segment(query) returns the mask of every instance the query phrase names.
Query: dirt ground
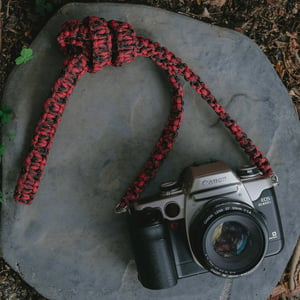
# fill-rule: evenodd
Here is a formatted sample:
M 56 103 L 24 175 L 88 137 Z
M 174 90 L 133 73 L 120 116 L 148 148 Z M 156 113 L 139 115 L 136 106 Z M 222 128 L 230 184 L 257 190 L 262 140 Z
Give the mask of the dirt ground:
M 258 44 L 261 49 L 267 56 L 285 85 L 300 117 L 300 0 L 189 0 L 146 0 L 140 1 L 120 0 L 115 2 L 144 4 L 165 9 L 213 24 L 233 29 L 247 36 Z M 19 56 L 22 48 L 29 47 L 36 35 L 51 16 L 63 5 L 70 2 L 103 2 L 100 1 L 35 0 L 0 0 L 0 92 L 2 97 L 3 88 L 9 73 L 15 65 L 15 59 Z M 25 283 L 20 276 L 16 273 L 0 257 L 0 300 L 31 299 L 45 299 Z M 299 259 L 300 245 L 298 245 L 294 255 L 291 259 L 277 286 L 268 300 L 300 299 L 300 263 Z

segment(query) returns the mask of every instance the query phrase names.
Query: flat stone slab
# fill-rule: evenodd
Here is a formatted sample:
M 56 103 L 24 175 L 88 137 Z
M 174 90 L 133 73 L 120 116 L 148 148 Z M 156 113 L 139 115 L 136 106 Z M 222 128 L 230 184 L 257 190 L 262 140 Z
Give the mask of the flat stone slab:
M 14 142 L 6 142 L 7 148 L 3 157 L 3 187 L 5 202 L 2 207 L 1 246 L 4 258 L 31 285 L 47 298 L 54 299 L 144 299 L 244 299 L 266 299 L 279 279 L 291 254 L 299 233 L 299 188 L 300 166 L 298 157 L 300 152 L 299 123 L 291 101 L 286 90 L 267 59 L 257 46 L 247 38 L 236 32 L 210 25 L 166 11 L 140 5 L 96 4 L 70 4 L 62 8 L 48 23 L 33 43 L 34 59 L 26 64 L 15 68 L 6 86 L 4 100 L 14 111 L 14 119 L 3 132 L 16 133 Z M 280 186 L 276 188 L 285 236 L 285 247 L 279 255 L 265 259 L 260 267 L 251 275 L 233 280 L 225 280 L 208 273 L 180 280 L 177 286 L 167 290 L 151 291 L 143 288 L 137 279 L 136 269 L 129 243 L 125 218 L 114 214 L 113 210 L 131 180 L 135 178 L 155 143 L 167 118 L 171 97 L 167 80 L 164 73 L 149 60 L 141 57 L 120 68 L 108 67 L 95 74 L 86 74 L 77 84 L 58 130 L 37 197 L 31 206 L 18 205 L 11 199 L 22 161 L 28 149 L 35 125 L 42 111 L 43 104 L 62 67 L 64 58 L 60 51 L 55 39 L 61 25 L 69 19 L 81 19 L 90 15 L 129 22 L 137 32 L 159 42 L 180 57 L 198 73 L 211 89 L 214 94 L 267 156 L 280 179 Z M 182 169 L 193 162 L 207 162 L 212 159 L 223 160 L 233 168 L 247 163 L 247 159 L 231 136 L 211 110 L 186 83 L 184 121 L 174 149 L 166 160 L 157 177 L 145 191 L 145 196 L 157 192 L 160 182 L 177 177 Z

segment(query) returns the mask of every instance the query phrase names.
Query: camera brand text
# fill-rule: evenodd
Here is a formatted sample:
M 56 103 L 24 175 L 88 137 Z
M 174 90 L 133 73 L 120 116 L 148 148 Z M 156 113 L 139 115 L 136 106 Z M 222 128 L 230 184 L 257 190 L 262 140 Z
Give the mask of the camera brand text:
M 204 180 L 202 181 L 202 185 L 213 185 L 220 184 L 226 182 L 227 179 L 224 175 L 224 177 L 209 179 Z

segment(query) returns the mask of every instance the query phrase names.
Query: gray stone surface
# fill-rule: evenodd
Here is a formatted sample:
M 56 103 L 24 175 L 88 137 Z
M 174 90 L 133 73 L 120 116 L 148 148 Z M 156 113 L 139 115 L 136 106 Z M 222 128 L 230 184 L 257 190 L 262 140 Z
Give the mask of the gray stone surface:
M 33 43 L 34 59 L 28 63 L 15 68 L 6 86 L 4 101 L 14 109 L 14 119 L 4 130 L 16 134 L 15 141 L 8 143 L 3 159 L 3 189 L 6 201 L 2 207 L 1 246 L 4 259 L 20 273 L 23 278 L 45 296 L 51 299 L 185 299 L 226 299 L 231 288 L 230 299 L 265 299 L 274 287 L 291 255 L 299 230 L 298 179 L 300 175 L 298 156 L 300 149 L 299 124 L 290 99 L 286 90 L 267 59 L 253 42 L 238 33 L 210 25 L 159 9 L 136 5 L 98 4 L 71 4 L 66 6 L 51 19 Z M 129 244 L 124 217 L 113 215 L 113 209 L 129 183 L 137 174 L 160 133 L 167 116 L 170 100 L 168 84 L 162 72 L 146 59 L 138 58 L 133 62 L 120 68 L 109 67 L 96 74 L 86 74 L 76 87 L 57 133 L 36 201 L 29 207 L 14 203 L 11 197 L 22 160 L 27 151 L 34 127 L 41 113 L 43 104 L 61 68 L 64 59 L 56 44 L 55 37 L 64 21 L 75 18 L 81 19 L 89 14 L 111 19 L 117 19 L 131 23 L 137 32 L 158 41 L 179 56 L 199 73 L 215 95 L 269 158 L 280 179 L 280 185 L 277 190 L 286 241 L 285 247 L 281 254 L 264 260 L 258 270 L 251 275 L 230 282 L 210 274 L 204 274 L 181 280 L 176 287 L 162 291 L 152 291 L 142 288 L 137 279 L 135 266 Z M 185 85 L 185 110 L 184 121 L 175 147 L 156 178 L 144 194 L 155 193 L 160 181 L 177 177 L 182 168 L 195 161 L 206 162 L 213 158 L 223 160 L 235 168 L 246 162 L 246 158 L 210 109 L 189 87 Z

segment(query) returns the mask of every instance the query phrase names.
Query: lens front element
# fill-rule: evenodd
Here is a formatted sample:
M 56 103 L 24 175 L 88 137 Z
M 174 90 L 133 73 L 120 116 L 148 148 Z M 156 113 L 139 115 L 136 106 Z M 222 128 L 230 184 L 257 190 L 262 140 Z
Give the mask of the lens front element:
M 253 208 L 242 202 L 225 199 L 219 199 L 207 204 L 205 208 L 200 213 L 194 217 L 190 227 L 189 234 L 190 243 L 192 252 L 197 261 L 204 267 L 213 273 L 221 276 L 234 277 L 242 275 L 254 270 L 260 263 L 266 254 L 268 243 L 268 232 L 262 215 Z
M 214 231 L 212 235 L 212 242 L 214 250 L 222 257 L 228 257 L 237 256 L 243 252 L 247 245 L 248 240 L 249 232 L 243 225 L 237 222 L 226 222 L 218 225 Z

